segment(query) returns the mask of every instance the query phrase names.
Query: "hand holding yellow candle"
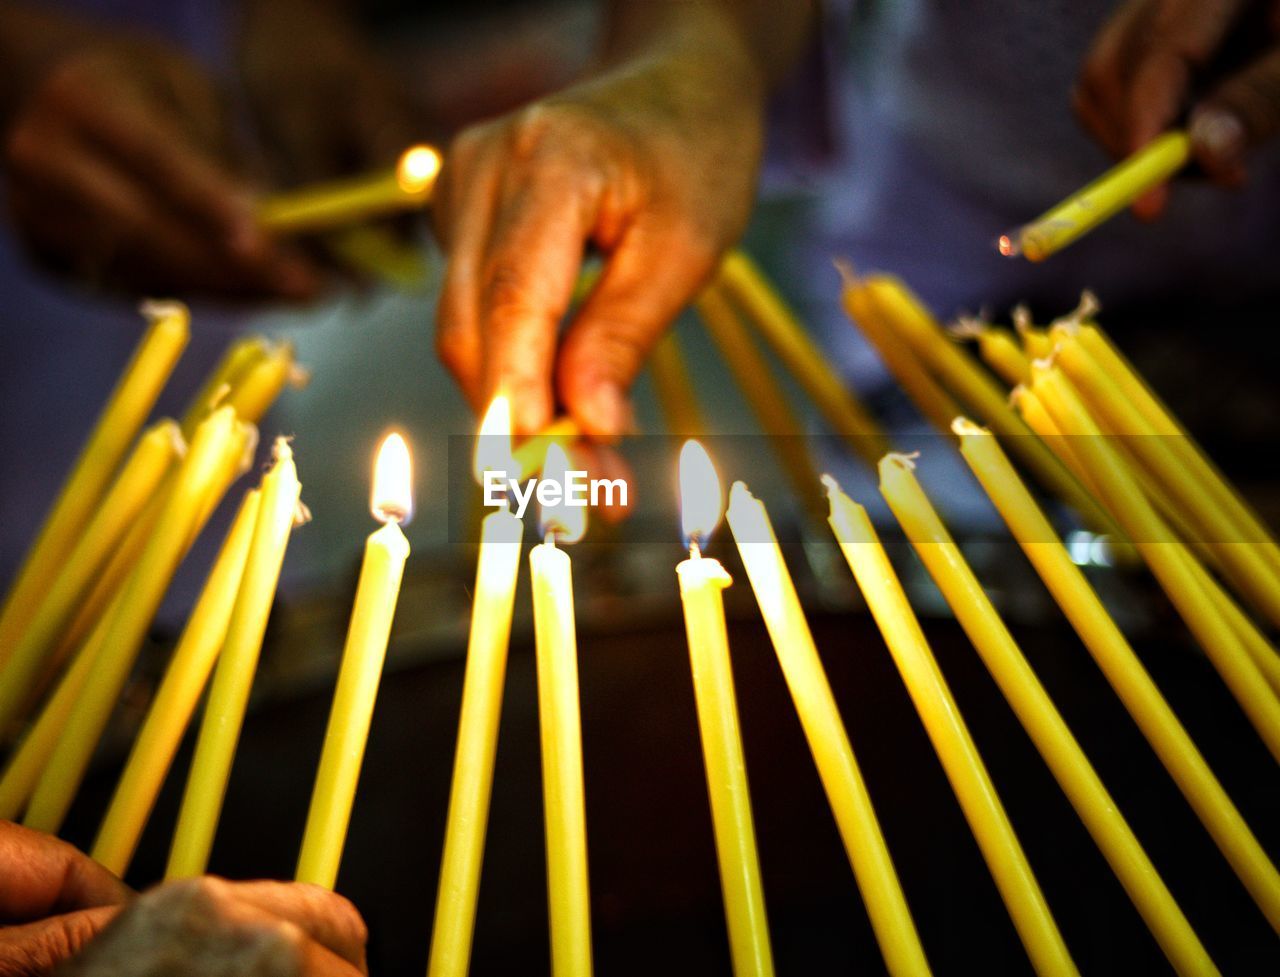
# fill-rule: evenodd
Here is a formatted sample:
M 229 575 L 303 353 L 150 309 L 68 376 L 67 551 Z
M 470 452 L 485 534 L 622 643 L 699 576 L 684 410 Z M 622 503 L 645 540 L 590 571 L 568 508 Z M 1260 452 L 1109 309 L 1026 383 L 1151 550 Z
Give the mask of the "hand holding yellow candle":
M 214 675 L 182 801 L 166 871 L 166 879 L 181 878 L 203 874 L 208 861 L 262 643 L 275 594 L 287 544 L 299 510 L 301 488 L 288 441 L 280 437 L 274 445 L 274 465 L 262 480 L 259 508 L 242 578 Z
M 456 748 L 427 977 L 465 977 L 469 963 L 487 823 L 508 650 L 524 524 L 504 505 L 483 519 Z M 482 482 L 485 470 L 512 472 L 510 407 L 506 397 L 497 397 L 487 411 L 476 446 L 476 476 Z
M 333 889 L 337 877 L 374 706 L 409 547 L 400 525 L 412 515 L 411 464 L 408 448 L 402 436 L 393 432 L 383 441 L 376 460 L 371 501 L 372 513 L 385 524 L 368 538 L 354 604 L 297 867 L 295 879 Z
M 866 511 L 843 493 L 832 478 L 826 477 L 831 509 L 830 524 L 888 646 L 1033 965 L 1038 975 L 1077 975 L 1077 971 L 984 764 Z
M 1204 948 L 998 614 L 914 476 L 914 463 L 906 456 L 890 454 L 880 462 L 881 491 L 911 543 L 1053 775 L 1175 969 L 1182 975 L 1206 975 L 1218 972 Z
M 677 566 L 712 817 L 733 969 L 736 977 L 767 977 L 774 972 L 725 622 L 722 592 L 732 581 L 718 561 L 701 556 L 701 547 L 722 518 L 721 483 L 703 447 L 696 441 L 687 441 L 681 452 L 679 467 L 682 527 L 691 556 Z
M 560 505 L 542 508 L 545 541 L 530 552 L 537 666 L 552 963 L 553 977 L 588 977 L 592 972 L 591 929 L 575 620 L 570 557 L 556 543 L 577 541 L 585 530 L 585 508 Z M 547 449 L 544 478 L 562 483 L 569 464 L 562 448 L 553 442 Z
M 928 974 L 930 970 L 891 858 L 804 614 L 764 505 L 739 482 L 733 486 L 728 517 L 738 549 L 805 732 L 889 973 L 897 977 Z

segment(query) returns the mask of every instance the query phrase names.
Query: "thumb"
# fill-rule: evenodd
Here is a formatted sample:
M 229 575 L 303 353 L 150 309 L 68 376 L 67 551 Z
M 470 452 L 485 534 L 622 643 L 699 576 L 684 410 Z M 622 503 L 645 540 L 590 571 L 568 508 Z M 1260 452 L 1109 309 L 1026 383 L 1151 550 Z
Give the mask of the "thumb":
M 0 939 L 0 973 L 31 974 L 50 973 L 61 964 L 81 951 L 119 912 L 120 906 L 111 906 L 79 911 L 51 917 L 32 923 L 5 928 Z
M 689 234 L 675 228 L 665 231 L 639 225 L 632 228 L 611 256 L 598 283 L 563 336 L 556 362 L 557 391 L 562 402 L 587 436 L 608 440 L 629 432 L 633 421 L 629 391 L 655 342 L 715 270 L 715 249 L 696 243 Z
M 1274 48 L 1222 83 L 1196 107 L 1191 119 L 1190 133 L 1197 160 L 1210 175 L 1220 182 L 1235 186 L 1244 180 L 1246 150 L 1280 133 L 1280 48 Z

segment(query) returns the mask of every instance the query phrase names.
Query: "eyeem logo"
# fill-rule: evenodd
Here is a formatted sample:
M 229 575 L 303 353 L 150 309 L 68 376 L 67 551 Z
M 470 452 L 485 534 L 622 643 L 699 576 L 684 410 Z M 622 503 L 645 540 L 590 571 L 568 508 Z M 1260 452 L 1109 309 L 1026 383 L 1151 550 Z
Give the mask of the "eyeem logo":
M 540 507 L 546 508 L 562 506 L 572 507 L 629 506 L 628 484 L 625 479 L 588 478 L 586 470 L 569 470 L 564 472 L 563 479 L 533 478 L 522 484 L 518 478 L 508 478 L 505 471 L 485 470 L 483 474 L 484 506 L 497 508 L 506 505 L 509 497 L 516 502 L 516 517 L 523 518 L 529 504 L 535 497 Z

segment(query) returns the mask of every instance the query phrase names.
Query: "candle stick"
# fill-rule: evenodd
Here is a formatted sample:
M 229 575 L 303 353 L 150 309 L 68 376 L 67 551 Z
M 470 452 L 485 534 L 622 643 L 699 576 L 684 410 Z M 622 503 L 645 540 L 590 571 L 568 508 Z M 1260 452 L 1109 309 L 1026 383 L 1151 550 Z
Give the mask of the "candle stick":
M 93 859 L 120 877 L 124 875 L 205 686 L 225 637 L 255 526 L 261 494 L 257 488 L 247 492 L 184 629 L 133 746 L 91 851 Z
M 5 662 L 18 636 L 70 552 L 151 409 L 189 339 L 189 318 L 186 308 L 178 303 L 146 303 L 141 310 L 151 324 L 107 403 L 15 579 L 0 613 L 0 666 Z
M 409 519 L 412 509 L 411 460 L 404 437 L 393 432 L 383 441 L 376 464 L 371 501 L 372 513 L 385 524 L 368 539 L 295 876 L 296 880 L 333 889 L 337 877 L 398 597 L 409 546 L 400 526 Z
M 165 876 L 170 879 L 201 875 L 206 868 L 260 650 L 291 530 L 299 513 L 300 486 L 291 450 L 285 438 L 276 439 L 273 466 L 262 480 L 259 509 L 238 593 L 214 674 L 182 802 Z
M 914 463 L 906 456 L 889 454 L 880 462 L 881 491 L 907 536 L 1022 725 L 1174 968 L 1182 975 L 1217 973 L 1216 967 L 1051 700 L 959 550 L 914 475 Z
M 75 708 L 75 722 L 68 725 L 34 791 L 24 819 L 25 826 L 56 834 L 75 796 L 93 752 L 126 681 L 147 630 L 163 598 L 173 574 L 200 527 L 201 512 L 235 442 L 237 418 L 228 407 L 213 412 L 197 430 L 155 527 L 109 618 L 109 636 L 95 660 Z
M 1106 440 L 1072 386 L 1057 365 L 1033 363 L 1033 389 L 1064 434 L 1073 435 L 1072 445 L 1093 474 L 1108 506 L 1114 511 L 1150 569 L 1271 752 L 1280 761 L 1280 703 L 1237 634 L 1189 569 L 1187 552 L 1152 507 L 1126 469 L 1125 463 Z
M 1041 359 L 1051 356 L 1053 344 L 1047 329 L 1035 325 L 1028 307 L 1024 305 L 1017 305 L 1012 312 L 1013 324 L 1028 360 Z
M 1076 969 L 988 773 L 885 552 L 864 509 L 848 498 L 830 476 L 825 479 L 831 504 L 831 526 L 889 648 L 1037 974 L 1044 977 L 1051 974 L 1076 975 Z
M 8 728 L 27 702 L 53 649 L 75 614 L 78 605 L 164 477 L 185 448 L 176 423 L 165 419 L 144 433 L 70 553 L 16 643 L 0 676 L 0 729 Z
M 722 508 L 720 481 L 701 444 L 687 440 L 681 452 L 679 469 L 682 525 L 691 555 L 676 568 L 684 617 L 733 969 L 736 976 L 772 975 L 774 971 L 726 629 L 722 592 L 733 582 L 717 560 L 702 557 L 701 549 L 720 520 Z
M 443 160 L 435 148 L 423 145 L 410 148 L 403 154 L 393 169 L 307 187 L 267 197 L 259 205 L 258 217 L 262 225 L 279 234 L 297 234 L 332 229 L 363 222 L 369 219 L 422 208 L 429 204 L 436 179 Z
M 728 517 L 737 546 L 797 710 L 889 973 L 898 977 L 931 973 L 873 806 L 793 584 L 764 505 L 739 482 L 733 486 Z
M 748 320 L 812 400 L 836 433 L 840 435 L 857 455 L 872 465 L 888 448 L 888 440 L 878 425 L 830 364 L 831 358 L 818 347 L 792 311 L 747 254 L 734 249 L 724 256 L 718 280 L 723 289 L 746 315 Z
M 1027 225 L 999 237 L 998 246 L 1000 253 L 1011 258 L 1022 254 L 1033 263 L 1044 260 L 1113 216 L 1149 190 L 1165 182 L 1187 164 L 1191 155 L 1190 139 L 1184 131 L 1171 131 L 1161 135 L 1083 188 Z
M 1198 535 L 1222 563 L 1232 583 L 1276 625 L 1280 625 L 1280 573 L 1275 572 L 1257 541 L 1241 534 L 1249 530 L 1238 523 L 1199 472 L 1185 465 L 1186 454 L 1173 448 L 1181 438 L 1155 429 L 1069 329 L 1055 329 L 1057 348 L 1055 360 L 1108 434 L 1121 436 L 1122 442 L 1161 489 L 1167 492 L 1182 514 L 1199 530 Z
M 1008 385 L 1012 387 L 1030 382 L 1030 361 L 1017 339 L 1010 331 L 975 319 L 962 319 L 950 329 L 950 335 L 960 340 L 974 340 L 984 363 Z
M 512 513 L 505 503 L 483 519 L 454 764 L 427 977 L 465 977 L 469 964 L 491 791 L 507 658 L 524 524 Z M 483 481 L 485 471 L 513 471 L 510 440 L 510 408 L 506 397 L 496 397 L 487 412 L 477 441 L 475 467 L 478 480 Z
M 803 426 L 791 408 L 769 365 L 748 333 L 741 319 L 718 286 L 712 285 L 700 295 L 696 303 L 698 313 L 758 422 L 792 487 L 808 511 L 815 513 L 819 510 L 819 500 L 815 488 L 817 473 L 808 450 Z
M 956 427 L 964 457 L 1033 566 L 1182 793 L 1273 927 L 1280 929 L 1280 875 L 1242 817 L 1079 568 L 1073 562 L 1050 524 L 990 433 L 960 418 Z
M 189 439 L 194 433 L 195 429 L 211 410 L 220 405 L 229 393 L 254 365 L 266 356 L 269 346 L 267 340 L 260 336 L 249 336 L 238 339 L 230 345 L 198 391 L 191 399 L 181 421 L 183 436 Z
M 225 402 L 235 408 L 238 416 L 251 423 L 257 423 L 263 418 L 287 385 L 298 387 L 305 386 L 309 378 L 309 373 L 295 362 L 295 351 L 292 343 L 286 341 L 267 346 L 263 356 L 251 365 L 230 389 Z
M 570 557 L 556 542 L 575 542 L 585 530 L 585 509 L 561 505 L 542 508 L 545 541 L 530 551 L 536 650 L 552 958 L 553 977 L 588 977 L 592 971 L 590 912 L 575 621 Z M 555 443 L 548 447 L 544 478 L 563 483 L 568 464 L 564 451 Z
M 649 359 L 649 370 L 654 389 L 668 432 L 675 435 L 690 436 L 700 434 L 705 426 L 695 395 L 679 337 L 672 326 L 654 346 Z

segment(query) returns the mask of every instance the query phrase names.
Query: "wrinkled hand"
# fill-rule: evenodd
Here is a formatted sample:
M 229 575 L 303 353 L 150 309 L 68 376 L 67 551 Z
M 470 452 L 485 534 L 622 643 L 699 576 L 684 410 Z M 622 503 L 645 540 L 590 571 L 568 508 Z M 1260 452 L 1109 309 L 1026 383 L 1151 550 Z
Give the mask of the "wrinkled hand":
M 256 227 L 249 190 L 228 165 L 230 140 L 214 85 L 194 64 L 155 42 L 96 37 L 41 65 L 39 77 L 29 79 L 4 136 L 11 208 L 19 229 L 35 254 L 56 268 L 132 290 L 175 292 L 191 290 L 240 295 L 270 295 L 304 299 L 316 289 L 315 273 L 304 260 L 279 248 Z
M 1180 120 L 1190 105 L 1190 129 L 1196 158 L 1207 174 L 1223 185 L 1236 186 L 1244 182 L 1246 151 L 1280 132 L 1280 2 L 1270 0 L 1130 0 L 1117 11 L 1096 38 L 1083 67 L 1075 94 L 1075 109 L 1088 130 L 1116 157 L 1131 153 Z M 1168 187 L 1160 187 L 1136 202 L 1135 213 L 1144 218 L 1157 217 L 1167 203 Z
M 315 885 L 264 881 L 232 882 L 209 876 L 164 884 L 138 897 L 61 973 L 66 977 L 164 977 L 179 973 L 191 977 L 351 977 L 368 972 L 365 963 L 366 926 L 349 901 Z
M 763 84 L 733 39 L 711 35 L 629 60 L 596 77 L 506 117 L 464 131 L 453 143 L 437 188 L 435 216 L 449 259 L 438 315 L 437 351 L 477 410 L 500 388 L 511 397 L 516 429 L 527 434 L 546 425 L 558 401 L 590 436 L 608 441 L 632 426 L 628 389 L 661 332 L 711 275 L 720 255 L 740 235 L 749 213 L 761 148 Z M 588 243 L 604 254 L 603 275 L 562 336 L 558 332 Z
M 406 90 L 374 54 L 341 5 L 310 0 L 251 0 L 246 9 L 239 56 L 241 75 L 276 179 L 287 185 L 330 179 L 393 163 L 408 146 L 425 138 L 420 114 Z
M 0 821 L 0 974 L 4 977 L 31 977 L 48 974 L 63 961 L 73 956 L 115 916 L 132 893 L 123 883 L 85 855 L 60 840 L 8 822 Z

